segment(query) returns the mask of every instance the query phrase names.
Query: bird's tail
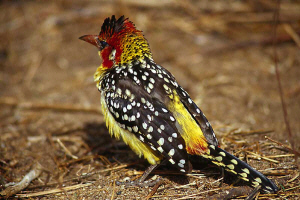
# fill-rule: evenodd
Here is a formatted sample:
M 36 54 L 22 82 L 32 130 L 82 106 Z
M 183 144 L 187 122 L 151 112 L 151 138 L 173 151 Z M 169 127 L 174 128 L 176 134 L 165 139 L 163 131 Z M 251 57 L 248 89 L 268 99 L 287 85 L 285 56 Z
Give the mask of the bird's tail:
M 240 178 L 250 183 L 253 187 L 257 187 L 259 185 L 261 186 L 261 190 L 266 193 L 274 193 L 278 191 L 278 187 L 270 180 L 267 178 L 261 173 L 257 171 L 250 166 L 246 163 L 222 149 L 218 147 L 213 145 L 209 145 L 210 152 L 208 156 L 203 156 L 208 158 L 215 164 L 223 167 L 228 171 L 232 173 L 237 175 Z

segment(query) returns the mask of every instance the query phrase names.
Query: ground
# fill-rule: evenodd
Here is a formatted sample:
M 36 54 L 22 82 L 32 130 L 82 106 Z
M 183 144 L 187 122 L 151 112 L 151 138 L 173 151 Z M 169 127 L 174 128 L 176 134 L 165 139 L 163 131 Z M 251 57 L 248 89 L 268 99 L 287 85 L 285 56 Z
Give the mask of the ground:
M 194 171 L 188 175 L 181 175 L 168 166 L 163 166 L 154 173 L 165 181 L 158 188 L 154 187 L 143 188 L 118 186 L 115 181 L 133 180 L 139 177 L 149 164 L 134 154 L 125 144 L 109 136 L 100 109 L 100 95 L 93 81 L 93 74 L 101 62 L 97 54 L 97 49 L 77 39 L 83 34 L 98 34 L 105 18 L 112 15 L 129 17 L 144 34 L 150 44 L 155 61 L 166 68 L 175 76 L 182 87 L 186 89 L 208 118 L 215 130 L 221 147 L 245 161 L 275 181 L 281 189 L 278 194 L 270 195 L 259 194 L 258 199 L 296 199 L 300 192 L 299 185 L 300 181 L 297 161 L 292 149 L 300 151 L 300 69 L 300 42 L 299 38 L 300 24 L 300 1 L 281 1 L 279 19 L 273 17 L 277 5 L 275 1 L 177 1 L 173 0 L 161 1 L 156 0 L 146 1 L 131 0 L 125 1 L 70 1 L 66 0 L 54 1 L 14 1 L 0 2 L 0 135 L 0 192 L 11 182 L 18 182 L 31 170 L 39 169 L 41 173 L 38 178 L 33 180 L 28 187 L 8 198 L 57 199 L 176 199 L 213 198 L 234 187 L 238 188 L 247 185 L 228 174 L 223 177 L 220 169 L 202 160 L 194 161 Z M 275 64 L 278 67 L 291 135 L 286 126 L 276 75 Z M 278 38 L 276 45 L 272 45 L 275 37 Z M 274 27 L 278 23 L 275 36 Z

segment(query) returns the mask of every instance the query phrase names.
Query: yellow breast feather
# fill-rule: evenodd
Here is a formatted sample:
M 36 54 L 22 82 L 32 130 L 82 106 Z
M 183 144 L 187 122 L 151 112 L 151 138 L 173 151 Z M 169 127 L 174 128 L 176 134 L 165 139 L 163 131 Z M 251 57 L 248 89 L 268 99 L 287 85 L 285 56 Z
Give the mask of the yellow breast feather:
M 152 165 L 159 164 L 162 157 L 157 155 L 156 154 L 150 147 L 146 145 L 142 142 L 132 133 L 127 130 L 125 130 L 119 126 L 116 124 L 118 124 L 108 110 L 106 104 L 104 94 L 101 94 L 101 98 L 102 110 L 105 117 L 106 125 L 108 127 L 109 131 L 110 134 L 115 136 L 118 139 L 122 138 L 123 141 L 140 157 L 144 154 L 144 158 L 148 160 L 148 162 Z

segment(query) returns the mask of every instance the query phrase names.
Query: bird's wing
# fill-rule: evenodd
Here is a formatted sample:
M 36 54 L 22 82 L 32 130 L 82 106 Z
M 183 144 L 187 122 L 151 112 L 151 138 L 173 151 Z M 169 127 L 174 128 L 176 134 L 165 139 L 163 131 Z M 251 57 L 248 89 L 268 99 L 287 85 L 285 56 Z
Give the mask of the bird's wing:
M 132 133 L 141 141 L 146 144 L 157 153 L 163 155 L 172 164 L 183 172 L 187 172 L 191 170 L 191 166 L 188 160 L 188 156 L 185 147 L 185 143 L 178 131 L 175 124 L 175 119 L 171 112 L 169 112 L 165 105 L 158 98 L 151 96 L 131 79 L 127 77 L 121 77 L 115 83 L 116 90 L 109 90 L 105 91 L 105 101 L 109 111 L 114 118 L 116 122 L 120 124 L 121 128 L 125 129 Z
M 178 86 L 177 89 L 177 94 L 179 95 L 180 99 L 180 100 L 191 115 L 197 122 L 199 125 L 205 137 L 209 143 L 214 145 L 217 146 L 218 146 L 218 141 L 216 137 L 213 129 L 203 112 L 201 110 L 193 101 L 190 97 L 188 93 L 180 86 Z

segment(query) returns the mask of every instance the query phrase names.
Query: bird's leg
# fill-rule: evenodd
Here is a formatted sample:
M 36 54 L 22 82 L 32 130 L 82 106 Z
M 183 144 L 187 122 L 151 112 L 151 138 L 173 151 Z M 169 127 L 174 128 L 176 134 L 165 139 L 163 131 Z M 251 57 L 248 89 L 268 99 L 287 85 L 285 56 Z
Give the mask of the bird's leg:
M 153 171 L 160 165 L 158 164 L 154 165 L 151 165 L 145 170 L 143 174 L 138 181 L 141 182 L 141 183 L 145 181 L 145 180 L 151 173 Z
M 153 171 L 163 163 L 166 161 L 163 161 L 159 164 L 157 164 L 149 166 L 144 172 L 142 176 L 137 180 L 135 181 L 125 182 L 121 182 L 117 181 L 116 184 L 118 185 L 135 186 L 143 187 L 148 186 L 153 186 L 160 181 L 161 181 L 161 178 L 155 179 L 157 180 L 153 180 L 145 181 L 145 180 L 151 173 Z
M 225 173 L 224 168 L 221 168 L 221 172 L 222 180 L 220 182 L 219 187 L 221 187 L 224 182 L 225 178 Z

